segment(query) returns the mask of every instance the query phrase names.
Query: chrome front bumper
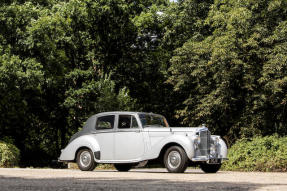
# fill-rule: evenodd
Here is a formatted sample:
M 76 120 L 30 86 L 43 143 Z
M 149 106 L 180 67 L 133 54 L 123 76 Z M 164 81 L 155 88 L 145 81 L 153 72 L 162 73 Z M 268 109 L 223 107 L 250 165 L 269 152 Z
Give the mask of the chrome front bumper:
M 227 158 L 219 158 L 204 156 L 199 156 L 191 159 L 193 160 L 191 161 L 196 162 L 205 162 L 210 163 L 208 162 L 213 163 L 215 162 L 213 161 L 224 161 L 229 159 Z

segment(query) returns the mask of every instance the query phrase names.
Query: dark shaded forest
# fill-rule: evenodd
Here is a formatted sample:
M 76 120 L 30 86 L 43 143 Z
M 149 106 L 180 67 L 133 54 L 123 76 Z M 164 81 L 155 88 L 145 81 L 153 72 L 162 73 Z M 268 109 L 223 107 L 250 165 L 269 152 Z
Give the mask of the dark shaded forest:
M 286 136 L 287 130 L 287 112 L 286 108 L 287 96 L 287 1 L 283 0 L 213 0 L 180 0 L 173 2 L 162 0 L 153 1 L 146 0 L 1 0 L 0 5 L 0 140 L 15 144 L 21 150 L 21 166 L 48 166 L 52 159 L 57 159 L 61 149 L 65 147 L 71 135 L 78 131 L 89 116 L 99 112 L 121 110 L 153 112 L 163 114 L 172 126 L 197 126 L 205 123 L 213 134 L 221 135 L 230 146 L 239 138 L 272 135 Z

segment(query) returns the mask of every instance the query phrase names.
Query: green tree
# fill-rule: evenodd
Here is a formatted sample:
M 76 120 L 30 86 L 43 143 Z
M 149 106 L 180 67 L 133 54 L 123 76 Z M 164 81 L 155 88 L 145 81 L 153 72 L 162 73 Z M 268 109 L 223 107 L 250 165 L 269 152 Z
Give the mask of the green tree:
M 65 146 L 70 136 L 78 130 L 90 115 L 106 110 L 124 110 L 133 109 L 135 102 L 129 95 L 129 90 L 122 86 L 117 88 L 115 82 L 105 75 L 113 72 L 113 68 L 118 63 L 116 58 L 121 57 L 125 47 L 129 46 L 129 34 L 132 34 L 132 24 L 128 13 L 129 9 L 125 3 L 120 4 L 116 1 L 83 1 L 73 0 L 68 2 L 64 1 L 47 1 L 37 4 L 33 1 L 7 4 L 1 7 L 0 23 L 3 30 L 0 31 L 1 47 L 0 77 L 1 81 L 1 108 L 0 133 L 8 137 L 14 138 L 16 144 L 22 152 L 22 160 L 28 165 L 44 165 L 50 163 L 50 159 L 54 159 L 58 157 L 61 148 Z
M 215 1 L 210 10 L 208 16 L 203 24 L 208 26 L 212 33 L 203 39 L 190 38 L 183 46 L 175 51 L 175 56 L 171 59 L 172 65 L 170 69 L 172 74 L 169 80 L 174 85 L 175 90 L 185 94 L 185 99 L 182 103 L 182 107 L 178 111 L 178 116 L 182 119 L 185 124 L 196 125 L 206 122 L 214 132 L 226 136 L 232 142 L 239 136 L 252 136 L 256 134 L 269 134 L 275 132 L 276 123 L 270 116 L 274 111 L 273 107 L 263 90 L 264 85 L 263 81 L 268 79 L 270 72 L 262 69 L 267 67 L 268 63 L 272 62 L 275 68 L 279 66 L 271 60 L 270 52 L 274 52 L 273 56 L 278 55 L 277 48 L 273 46 L 277 43 L 269 44 L 269 40 L 277 26 L 281 26 L 282 22 L 286 20 L 286 14 L 280 14 L 286 11 L 285 1 L 263 1 Z M 275 96 L 282 102 L 283 97 Z M 286 127 L 283 133 L 286 134 Z M 262 80 L 262 76 L 267 77 Z

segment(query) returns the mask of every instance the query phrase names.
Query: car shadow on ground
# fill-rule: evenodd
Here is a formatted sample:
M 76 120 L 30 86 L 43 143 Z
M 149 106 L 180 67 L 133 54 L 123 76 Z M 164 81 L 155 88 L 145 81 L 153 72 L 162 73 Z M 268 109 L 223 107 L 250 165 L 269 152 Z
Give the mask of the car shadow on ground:
M 208 190 L 215 191 L 219 190 L 226 191 L 238 191 L 245 190 L 249 191 L 256 190 L 262 188 L 266 186 L 274 186 L 278 187 L 282 186 L 286 189 L 287 184 L 259 184 L 240 182 L 241 183 L 221 182 L 214 182 L 206 181 L 202 182 L 190 181 L 173 181 L 161 179 L 152 179 L 152 177 L 149 179 L 121 179 L 112 177 L 106 178 L 96 178 L 98 177 L 90 178 L 46 178 L 42 179 L 38 178 L 26 178 L 12 177 L 0 176 L 0 190 L 3 191 L 25 190 L 34 191 L 39 191 L 62 190 L 66 191 L 75 190 L 83 190 L 87 191 L 91 190 L 95 191 L 96 190 L 124 191 L 141 190 L 156 190 L 173 191 L 178 190 L 182 191 L 193 190 L 204 191 Z
M 187 170 L 183 173 L 171 173 L 166 170 L 161 168 L 157 169 L 148 169 L 148 170 L 145 168 L 138 168 L 130 170 L 130 172 L 137 173 L 141 173 L 162 174 L 160 173 L 167 174 L 207 174 L 202 171 L 198 169 L 189 169 Z M 112 169 L 114 170 L 108 169 L 97 169 L 93 172 L 116 172 L 121 173 L 117 171 L 118 170 Z M 219 171 L 219 172 L 216 173 L 223 173 Z
M 172 173 L 165 171 L 132 171 L 130 172 L 137 173 L 143 173 L 158 174 L 207 174 L 203 172 L 192 172 L 188 171 L 190 172 L 178 173 Z M 108 170 L 110 171 L 104 170 L 96 170 L 93 172 L 113 172 L 122 173 L 126 173 L 124 172 L 119 172 L 116 170 Z M 216 172 L 219 173 L 221 172 Z

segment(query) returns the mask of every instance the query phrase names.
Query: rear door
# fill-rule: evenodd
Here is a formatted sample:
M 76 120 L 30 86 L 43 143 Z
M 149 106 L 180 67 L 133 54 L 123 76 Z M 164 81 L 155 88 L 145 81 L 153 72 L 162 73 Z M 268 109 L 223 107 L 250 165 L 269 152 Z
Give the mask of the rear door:
M 115 148 L 115 160 L 135 160 L 139 159 L 143 156 L 145 147 L 144 144 L 143 133 L 134 115 L 119 115 L 118 118 L 118 128 L 116 133 L 115 134 Z
M 100 160 L 113 160 L 114 158 L 114 137 L 115 129 L 116 123 L 115 125 L 116 116 L 114 115 L 105 115 L 103 116 L 99 116 L 97 119 L 95 129 L 96 127 L 96 133 L 95 135 L 100 147 Z

